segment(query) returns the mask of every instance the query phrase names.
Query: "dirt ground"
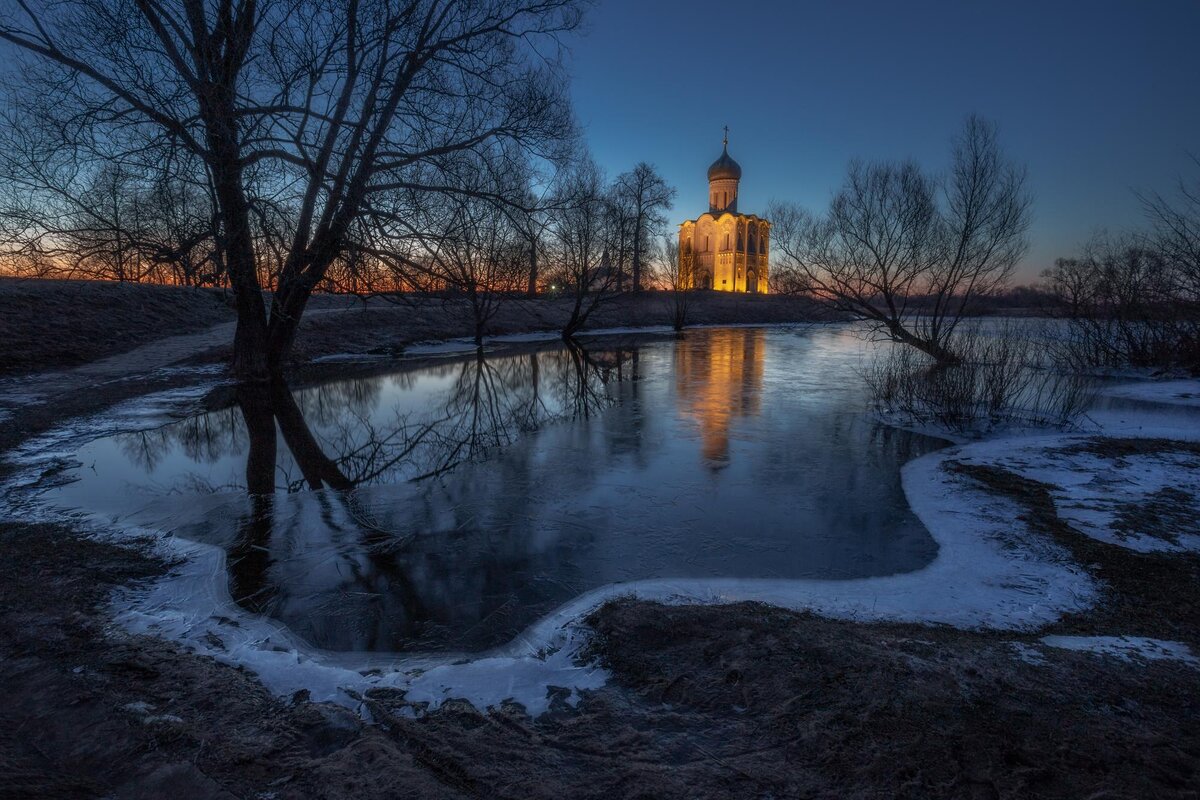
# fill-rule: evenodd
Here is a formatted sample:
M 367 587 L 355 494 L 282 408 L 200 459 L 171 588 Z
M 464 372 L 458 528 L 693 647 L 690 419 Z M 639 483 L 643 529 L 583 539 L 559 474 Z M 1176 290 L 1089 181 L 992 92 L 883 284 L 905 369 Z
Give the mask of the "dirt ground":
M 160 338 L 201 331 L 224 323 L 214 341 L 232 341 L 234 315 L 226 292 L 219 290 L 105 282 L 0 278 L 0 377 L 76 366 L 125 352 Z M 465 301 L 426 296 L 360 299 L 348 296 L 316 295 L 310 301 L 294 353 L 296 363 L 335 353 L 400 355 L 406 345 L 419 341 L 472 335 L 473 327 Z M 788 323 L 830 318 L 829 312 L 802 298 L 738 295 L 698 292 L 690 301 L 689 324 Z M 503 304 L 488 328 L 489 335 L 560 329 L 570 314 L 568 300 L 547 297 L 534 300 L 515 298 Z M 586 328 L 665 325 L 672 319 L 666 293 L 647 292 L 619 297 L 600 306 Z M 206 350 L 201 360 L 216 361 L 226 358 L 230 349 L 224 344 Z
M 233 319 L 233 313 L 220 291 L 172 287 L 84 281 L 51 281 L 0 277 L 0 376 L 10 376 L 28 372 L 76 366 L 131 349 L 161 337 L 198 331 Z
M 749 603 L 723 607 L 669 607 L 630 601 L 612 603 L 593 616 L 594 652 L 613 672 L 613 680 L 573 709 L 561 707 L 534 721 L 513 707 L 486 714 L 455 703 L 417 720 L 399 715 L 395 697 L 368 698 L 375 722 L 368 725 L 341 708 L 271 697 L 249 674 L 179 650 L 168 642 L 116 632 L 97 611 L 112 588 L 155 575 L 163 566 L 126 548 L 84 540 L 57 526 L 7 525 L 0 534 L 5 557 L 0 568 L 0 677 L 9 695 L 0 712 L 0 797 L 233 798 L 782 798 L 786 797 L 1137 798 L 1195 797 L 1200 776 L 1200 671 L 1171 661 L 1132 666 L 1087 654 L 1043 648 L 1044 664 L 1016 659 L 1012 637 L 909 625 L 868 625 L 833 621 Z
M 0 679 L 7 695 L 0 707 L 0 798 L 473 798 L 1200 798 L 1200 671 L 1178 662 L 1135 663 L 1034 645 L 1037 637 L 963 632 L 948 627 L 843 623 L 751 603 L 716 607 L 670 607 L 628 600 L 611 603 L 592 616 L 593 654 L 613 671 L 610 683 L 571 709 L 562 704 L 535 721 L 513 707 L 485 713 L 457 703 L 412 720 L 402 699 L 383 693 L 365 698 L 371 723 L 341 708 L 270 696 L 252 675 L 154 638 L 133 636 L 113 627 L 103 610 L 113 590 L 158 575 L 166 567 L 137 549 L 92 541 L 69 526 L 0 521 Z M 1001 470 L 962 467 L 984 486 L 1020 502 L 1032 527 L 1061 544 L 1105 586 L 1105 601 L 1094 612 L 1062 620 L 1054 632 L 1123 633 L 1178 639 L 1200 647 L 1200 558 L 1138 554 L 1083 537 L 1057 518 L 1045 487 Z M 68 416 L 97 410 L 122 398 L 184 382 L 186 377 L 158 374 L 19 410 L 0 424 L 0 451 Z M 305 353 L 341 352 L 349 342 L 378 347 L 374 324 L 334 326 L 334 315 L 313 315 Z M 416 324 L 387 333 L 396 341 L 429 338 Z M 1037 649 L 1039 664 L 1019 658 L 1015 643 Z

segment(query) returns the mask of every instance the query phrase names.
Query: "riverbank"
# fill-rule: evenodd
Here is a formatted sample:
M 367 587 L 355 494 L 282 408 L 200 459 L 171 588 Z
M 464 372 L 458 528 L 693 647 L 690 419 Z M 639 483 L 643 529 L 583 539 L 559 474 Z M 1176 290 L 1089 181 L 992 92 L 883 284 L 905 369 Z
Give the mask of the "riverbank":
M 65 369 L 124 354 L 155 341 L 218 327 L 209 340 L 193 342 L 200 351 L 183 355 L 194 362 L 215 363 L 229 359 L 234 317 L 229 294 L 221 290 L 107 282 L 19 279 L 0 277 L 0 340 L 7 344 L 0 356 L 0 378 L 13 378 L 36 372 Z M 396 355 L 415 342 L 451 339 L 473 335 L 473 322 L 466 300 L 423 295 L 363 298 L 341 295 L 317 294 L 311 299 L 292 354 L 295 365 L 328 355 Z M 793 297 L 700 292 L 689 295 L 689 325 L 770 324 L 826 321 L 837 317 L 811 300 Z M 488 336 L 560 330 L 570 316 L 571 300 L 550 296 L 531 299 L 516 296 L 503 302 L 486 328 Z M 584 329 L 667 326 L 672 320 L 669 294 L 660 292 L 615 296 L 598 307 Z
M 969 451 L 959 456 L 953 477 L 994 495 L 1011 521 L 1064 551 L 1104 592 L 1100 604 L 1039 630 L 1018 633 L 826 618 L 754 603 L 691 607 L 619 598 L 589 615 L 595 635 L 588 651 L 609 671 L 609 680 L 569 709 L 563 692 L 551 698 L 549 713 L 531 719 L 509 703 L 485 713 L 455 701 L 414 720 L 401 697 L 373 691 L 362 706 L 369 723 L 337 706 L 268 694 L 252 675 L 155 637 L 133 635 L 112 625 L 107 609 L 112 591 L 160 576 L 169 566 L 144 550 L 89 539 L 77 526 L 0 521 L 6 559 L 0 582 L 0 675 L 14 700 L 0 715 L 0 763 L 13 778 L 0 796 L 235 797 L 856 797 L 1079 797 L 1104 792 L 1117 797 L 1189 797 L 1200 761 L 1200 672 L 1180 659 L 1119 658 L 1047 644 L 1044 635 L 1143 635 L 1195 645 L 1196 560 L 1187 553 L 1143 553 L 1082 534 L 1064 520 L 1046 483 L 1021 472 L 1021 464 L 979 460 Z M 182 370 L 142 383 L 140 379 L 98 387 L 90 401 L 103 404 L 149 385 L 187 387 L 214 374 Z M 1114 461 L 1131 453 L 1096 445 L 1082 454 Z M 1145 457 L 1175 456 L 1176 448 L 1143 448 Z

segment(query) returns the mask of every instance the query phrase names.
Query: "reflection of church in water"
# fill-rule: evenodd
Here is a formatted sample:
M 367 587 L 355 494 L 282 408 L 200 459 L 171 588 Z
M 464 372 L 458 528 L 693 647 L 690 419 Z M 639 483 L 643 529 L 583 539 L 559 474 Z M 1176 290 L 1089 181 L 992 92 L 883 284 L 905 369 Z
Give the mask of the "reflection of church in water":
M 761 411 L 761 399 L 765 354 L 764 331 L 756 329 L 716 329 L 699 342 L 680 341 L 677 346 L 675 378 L 680 411 L 697 425 L 701 440 L 701 453 L 706 463 L 716 470 L 728 465 L 731 427 L 737 419 L 758 415 Z
M 751 214 L 739 214 L 737 206 L 742 167 L 728 155 L 728 128 L 722 154 L 708 169 L 709 211 L 679 226 L 679 262 L 682 287 L 733 292 L 767 293 L 770 222 Z

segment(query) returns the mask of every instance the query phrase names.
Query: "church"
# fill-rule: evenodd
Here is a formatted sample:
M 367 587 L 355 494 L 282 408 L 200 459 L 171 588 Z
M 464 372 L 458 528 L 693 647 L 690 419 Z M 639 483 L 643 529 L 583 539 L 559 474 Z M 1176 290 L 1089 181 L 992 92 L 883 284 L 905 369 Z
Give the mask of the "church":
M 684 288 L 705 289 L 733 292 L 766 293 L 768 285 L 769 232 L 770 222 L 755 215 L 738 213 L 738 190 L 742 172 L 740 165 L 728 154 L 728 128 L 726 128 L 722 155 L 708 168 L 709 210 L 696 219 L 681 223 L 679 230 L 679 259 L 681 283 Z

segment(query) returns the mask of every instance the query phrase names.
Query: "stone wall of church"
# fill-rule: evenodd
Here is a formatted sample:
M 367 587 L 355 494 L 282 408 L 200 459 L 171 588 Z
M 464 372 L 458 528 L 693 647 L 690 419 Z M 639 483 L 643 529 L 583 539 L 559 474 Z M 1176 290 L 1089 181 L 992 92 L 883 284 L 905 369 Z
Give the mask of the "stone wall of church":
M 769 249 L 769 222 L 750 216 L 734 215 L 726 213 L 716 217 L 707 213 L 696 220 L 683 223 L 680 228 L 678 253 L 687 288 L 709 288 L 720 291 L 767 293 Z
M 712 180 L 709 185 L 710 211 L 715 212 L 722 212 L 728 210 L 736 212 L 736 205 L 739 181 L 735 179 Z

